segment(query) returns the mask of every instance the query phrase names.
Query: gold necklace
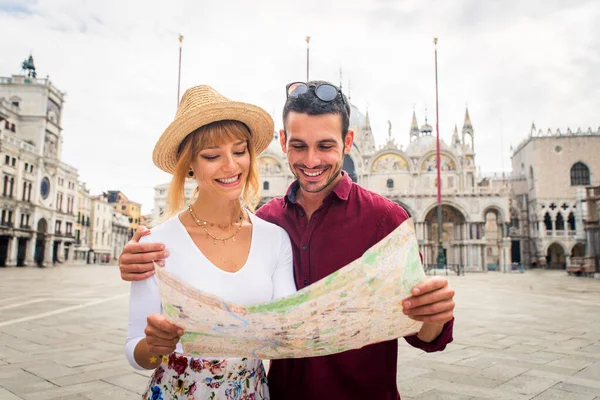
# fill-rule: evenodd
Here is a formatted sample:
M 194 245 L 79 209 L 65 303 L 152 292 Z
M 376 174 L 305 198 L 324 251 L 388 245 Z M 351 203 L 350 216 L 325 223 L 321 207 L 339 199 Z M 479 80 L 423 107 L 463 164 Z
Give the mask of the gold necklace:
M 194 222 L 205 231 L 208 236 L 213 239 L 213 244 L 216 245 L 218 241 L 222 241 L 224 245 L 229 238 L 235 243 L 235 238 L 239 232 L 241 228 L 243 219 L 243 209 L 238 220 L 231 223 L 231 226 L 235 226 L 237 223 L 237 228 L 234 234 L 228 237 L 224 238 L 220 238 L 215 236 L 209 232 L 206 226 L 209 222 L 201 220 L 197 217 L 193 210 L 191 205 L 189 205 L 188 210 Z M 218 223 L 217 226 L 222 227 Z M 214 226 L 214 223 L 209 225 Z

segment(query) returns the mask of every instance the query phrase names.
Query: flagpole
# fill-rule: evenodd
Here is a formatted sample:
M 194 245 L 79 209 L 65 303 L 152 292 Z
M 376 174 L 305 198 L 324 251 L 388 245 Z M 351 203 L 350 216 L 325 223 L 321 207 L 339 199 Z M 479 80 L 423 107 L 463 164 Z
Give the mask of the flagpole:
M 446 258 L 443 250 L 442 237 L 443 230 L 442 223 L 442 199 L 441 188 L 442 184 L 441 179 L 440 145 L 439 128 L 439 115 L 438 92 L 438 79 L 437 56 L 437 45 L 438 39 L 434 37 L 435 65 L 435 80 L 436 102 L 436 154 L 437 176 L 437 213 L 438 235 L 438 242 L 437 265 L 437 269 L 443 269 L 446 262 Z
M 179 106 L 180 96 L 180 85 L 181 71 L 182 51 L 182 42 L 184 37 L 180 33 L 179 38 L 180 47 L 179 50 L 179 60 L 178 75 L 178 79 L 177 98 L 177 107 Z
M 306 36 L 307 49 L 306 62 L 306 80 L 308 83 L 309 79 L 309 43 L 311 38 L 310 36 Z

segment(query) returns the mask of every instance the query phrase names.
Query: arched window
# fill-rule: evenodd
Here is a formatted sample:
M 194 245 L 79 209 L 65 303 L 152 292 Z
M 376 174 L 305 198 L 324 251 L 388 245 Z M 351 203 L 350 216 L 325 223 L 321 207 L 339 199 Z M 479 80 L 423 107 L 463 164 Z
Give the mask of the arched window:
M 571 186 L 586 185 L 590 185 L 590 172 L 588 167 L 584 164 L 580 162 L 575 163 L 570 170 L 571 178 Z
M 565 227 L 565 221 L 561 213 L 559 212 L 556 217 L 556 230 L 559 231 L 563 231 Z
M 569 230 L 574 231 L 576 230 L 576 224 L 574 214 L 571 212 L 568 217 L 568 224 Z
M 263 184 L 263 190 L 269 190 L 270 185 L 269 182 L 270 181 L 264 181 Z
M 393 189 L 394 187 L 394 183 L 393 179 L 388 179 L 386 184 L 388 189 Z
M 552 219 L 549 213 L 547 211 L 544 217 L 544 224 L 547 232 L 548 231 L 552 231 L 553 228 L 552 223 Z

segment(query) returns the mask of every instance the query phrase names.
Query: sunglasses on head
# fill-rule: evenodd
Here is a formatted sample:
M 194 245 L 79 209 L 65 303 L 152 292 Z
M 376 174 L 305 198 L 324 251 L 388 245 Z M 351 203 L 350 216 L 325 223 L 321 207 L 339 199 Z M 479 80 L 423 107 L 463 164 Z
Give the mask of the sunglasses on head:
M 321 83 L 311 88 L 307 83 L 303 82 L 294 82 L 286 85 L 286 93 L 287 97 L 297 97 L 308 92 L 308 91 L 312 89 L 316 96 L 318 98 L 323 101 L 328 102 L 335 100 L 339 93 L 341 96 L 341 90 L 335 86 L 329 83 Z M 344 96 L 342 94 L 341 98 L 343 103 L 345 104 Z

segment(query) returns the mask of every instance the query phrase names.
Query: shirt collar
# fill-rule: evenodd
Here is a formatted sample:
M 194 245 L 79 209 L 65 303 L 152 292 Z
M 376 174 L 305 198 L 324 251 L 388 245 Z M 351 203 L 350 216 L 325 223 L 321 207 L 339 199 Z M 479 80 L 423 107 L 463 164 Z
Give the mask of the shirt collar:
M 351 188 L 352 188 L 352 181 L 346 172 L 342 170 L 342 178 L 336 185 L 332 192 L 335 196 L 344 201 L 348 200 Z M 297 191 L 300 187 L 299 183 L 296 179 L 289 187 L 286 193 L 285 198 L 284 205 L 290 203 L 295 204 L 297 201 Z

